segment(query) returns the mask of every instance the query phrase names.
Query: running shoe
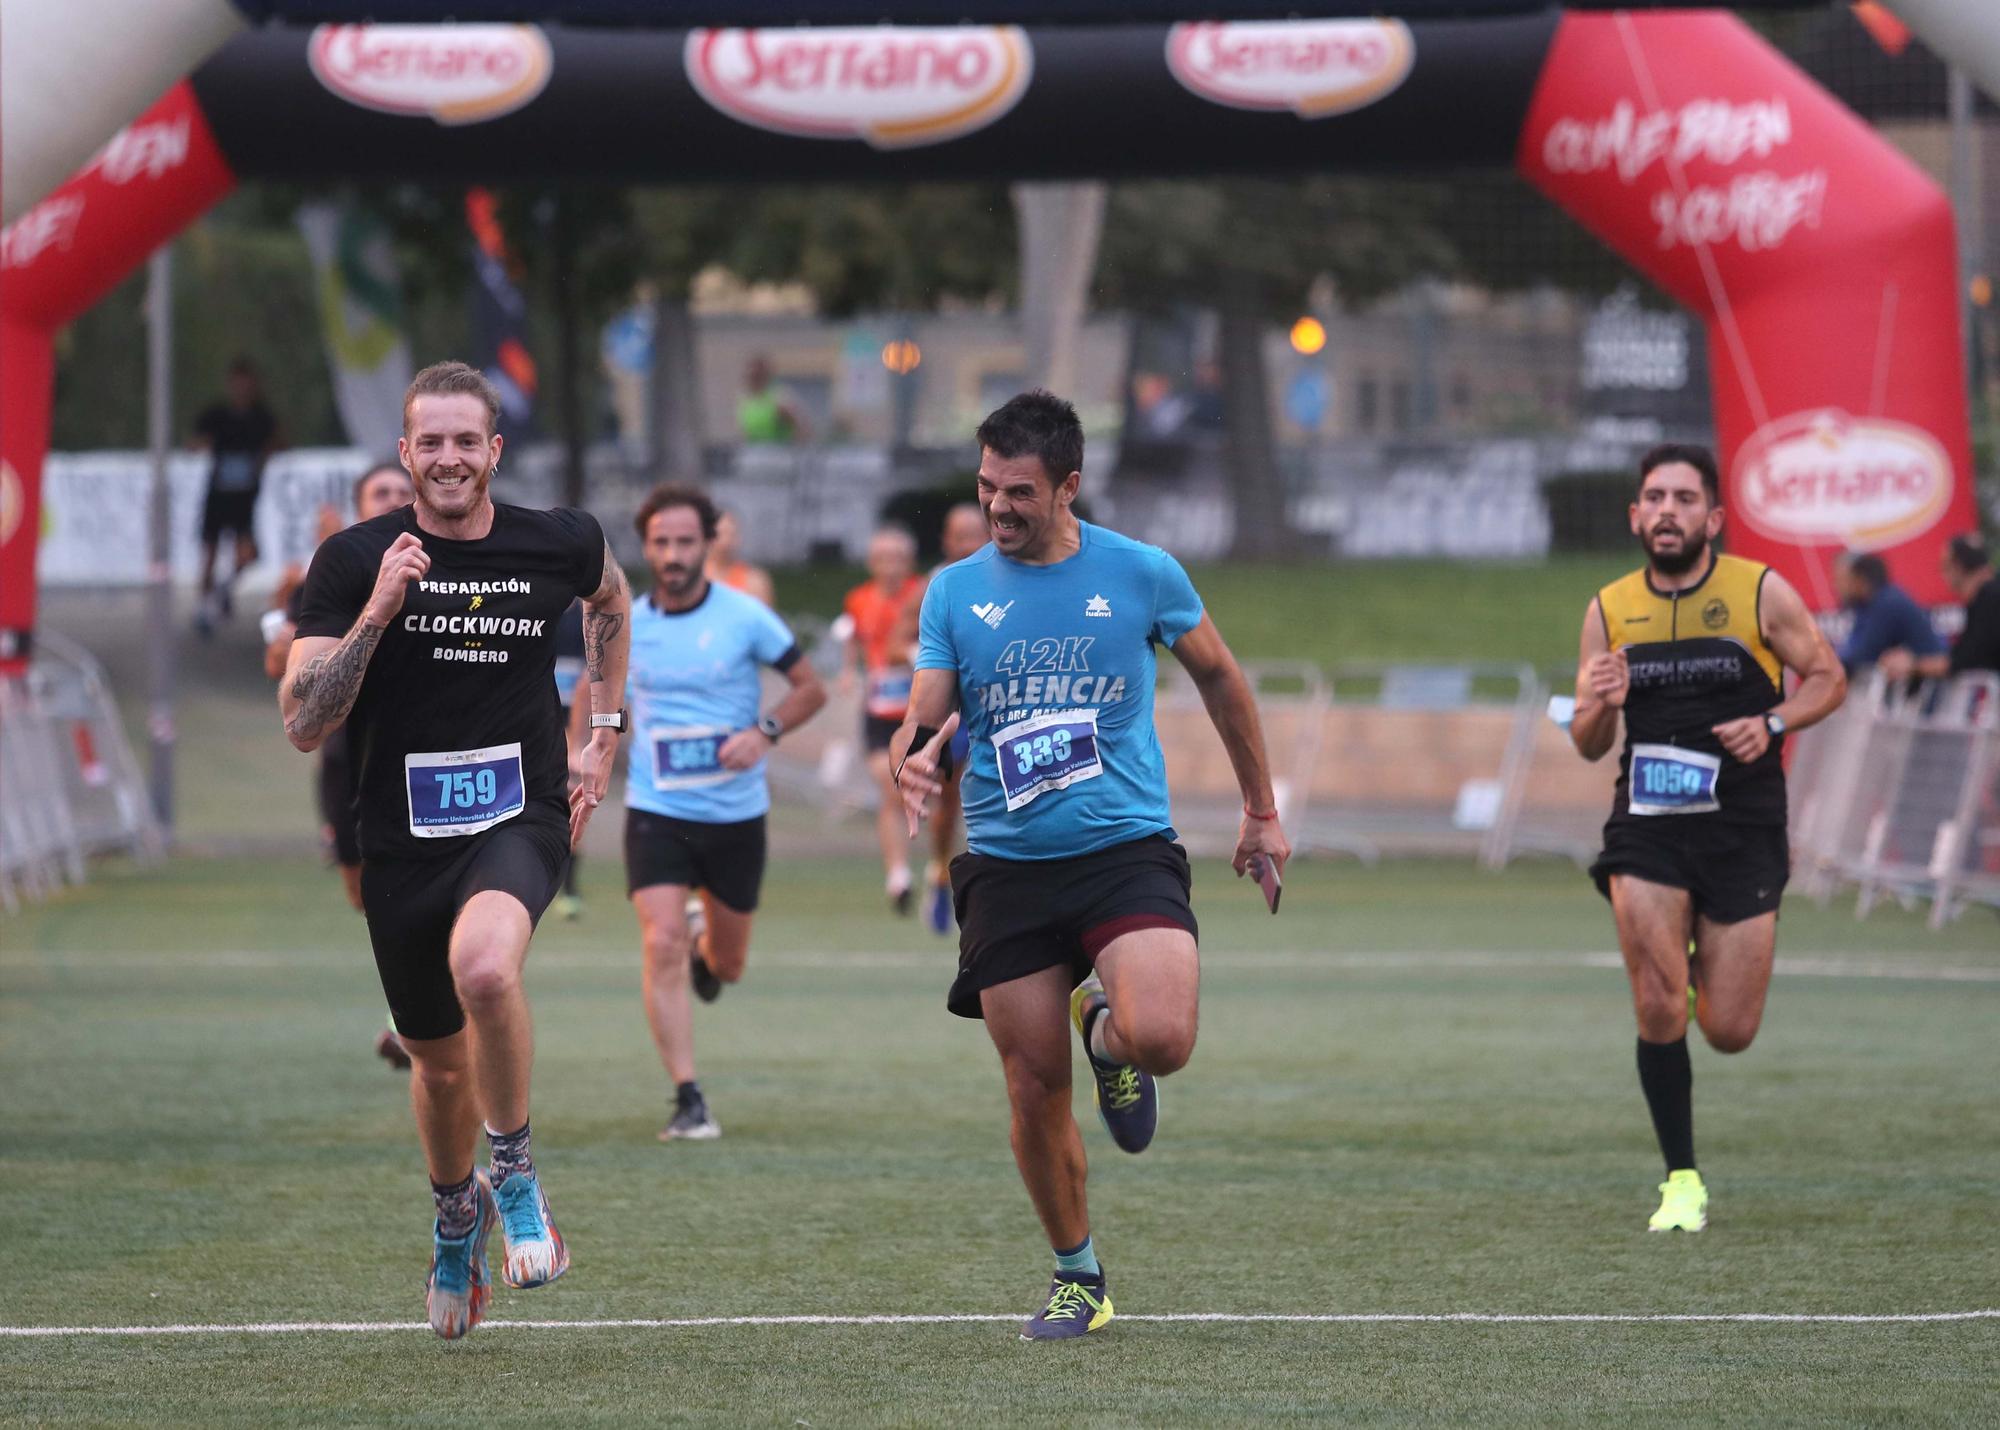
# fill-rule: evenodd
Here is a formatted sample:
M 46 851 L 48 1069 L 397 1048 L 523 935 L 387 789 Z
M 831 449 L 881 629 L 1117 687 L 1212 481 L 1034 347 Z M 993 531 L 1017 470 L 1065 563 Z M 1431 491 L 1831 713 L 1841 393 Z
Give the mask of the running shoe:
M 679 1140 L 714 1140 L 722 1134 L 719 1124 L 714 1118 L 702 1093 L 697 1089 L 677 1093 L 677 1105 L 673 1116 L 658 1138 L 664 1142 Z
M 1057 1271 L 1052 1281 L 1047 1305 L 1023 1325 L 1019 1338 L 1026 1340 L 1077 1338 L 1103 1327 L 1115 1314 L 1102 1268 L 1095 1277 Z
M 517 1289 L 532 1289 L 559 1278 L 569 1267 L 569 1258 L 564 1240 L 554 1224 L 548 1202 L 539 1185 L 538 1173 L 528 1172 L 510 1175 L 495 1191 L 506 1249 L 502 1275 L 508 1285 Z
M 685 907 L 685 920 L 690 933 L 690 981 L 694 993 L 703 1003 L 713 1003 L 720 997 L 724 985 L 707 963 L 704 956 L 707 930 L 705 908 L 699 897 L 690 897 Z
M 948 883 L 934 882 L 930 885 L 925 911 L 927 924 L 936 935 L 945 936 L 952 931 L 954 918 L 952 889 Z
M 1667 1181 L 1658 1185 L 1663 1198 L 1659 1208 L 1648 1222 L 1648 1232 L 1664 1232 L 1676 1230 L 1699 1232 L 1705 1228 L 1707 1219 L 1708 1192 L 1698 1170 L 1684 1169 L 1669 1172 Z
M 583 908 L 579 895 L 565 893 L 558 896 L 556 903 L 560 915 L 565 921 L 572 922 L 576 921 L 582 916 Z
M 374 1052 L 395 1070 L 406 1071 L 412 1067 L 411 1057 L 394 1028 L 384 1027 L 377 1035 L 374 1041 Z
M 486 1253 L 486 1242 L 497 1217 L 496 1200 L 485 1170 L 477 1171 L 477 1213 L 473 1229 L 461 1238 L 448 1239 L 434 1231 L 434 1250 L 426 1285 L 426 1304 L 429 1323 L 438 1336 L 447 1340 L 459 1339 L 480 1322 L 491 1294 L 491 1278 Z
M 1134 1066 L 1101 1062 L 1090 1050 L 1090 1030 L 1094 1019 L 1109 1003 L 1100 982 L 1094 974 L 1075 989 L 1071 999 L 1072 1022 L 1082 1040 L 1094 1083 L 1094 1101 L 1105 1128 L 1119 1149 L 1136 1154 L 1148 1148 L 1157 1130 L 1160 1098 L 1156 1079 Z

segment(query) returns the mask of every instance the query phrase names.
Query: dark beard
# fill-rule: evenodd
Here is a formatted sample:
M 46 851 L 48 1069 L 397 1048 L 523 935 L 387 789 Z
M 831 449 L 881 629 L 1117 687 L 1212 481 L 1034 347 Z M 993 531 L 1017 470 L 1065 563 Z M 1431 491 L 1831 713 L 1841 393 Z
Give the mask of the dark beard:
M 1681 550 L 1675 554 L 1662 554 L 1654 550 L 1651 545 L 1643 542 L 1650 563 L 1655 571 L 1664 576 L 1677 577 L 1693 569 L 1701 560 L 1707 548 L 1707 540 L 1704 533 L 1698 532 L 1683 533 Z

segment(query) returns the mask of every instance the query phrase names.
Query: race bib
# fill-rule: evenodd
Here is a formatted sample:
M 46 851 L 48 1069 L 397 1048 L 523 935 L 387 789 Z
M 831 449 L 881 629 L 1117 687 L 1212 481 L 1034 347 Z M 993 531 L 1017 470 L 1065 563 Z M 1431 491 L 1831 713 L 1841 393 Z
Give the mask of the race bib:
M 1634 744 L 1631 756 L 1628 807 L 1634 815 L 1667 815 L 1711 812 L 1720 808 L 1715 790 L 1722 762 L 1719 756 L 1672 746 L 1649 744 Z
M 865 706 L 867 714 L 881 718 L 900 718 L 906 712 L 912 692 L 914 674 L 911 668 L 904 666 L 886 667 L 869 675 Z
M 720 751 L 730 732 L 724 729 L 708 727 L 655 728 L 649 735 L 654 757 L 654 788 L 664 791 L 694 788 L 721 783 L 736 774 L 721 764 Z
M 259 458 L 253 454 L 230 452 L 217 455 L 214 467 L 213 484 L 217 491 L 240 493 L 249 491 L 255 487 L 259 470 Z
M 404 758 L 412 835 L 419 838 L 459 837 L 478 833 L 520 813 L 525 806 L 521 746 L 519 742 L 469 751 L 409 754 Z
M 1024 807 L 1045 792 L 1066 788 L 1104 773 L 1098 750 L 1096 714 L 1090 710 L 1070 710 L 1043 714 L 1010 725 L 991 737 L 996 750 L 998 774 L 1009 812 Z

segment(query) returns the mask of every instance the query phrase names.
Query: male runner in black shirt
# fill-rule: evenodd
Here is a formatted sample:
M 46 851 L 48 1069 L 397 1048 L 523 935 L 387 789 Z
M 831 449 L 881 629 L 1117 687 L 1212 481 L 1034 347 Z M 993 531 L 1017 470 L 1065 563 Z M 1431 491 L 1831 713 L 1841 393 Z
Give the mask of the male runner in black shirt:
M 412 1098 L 439 1215 L 426 1300 L 432 1329 L 450 1340 L 480 1321 L 491 1290 L 484 1243 L 496 1218 L 506 1239 L 505 1278 L 513 1287 L 536 1287 L 564 1273 L 569 1259 L 533 1166 L 528 1131 L 532 1030 L 520 975 L 535 922 L 554 895 L 571 848 L 605 791 L 616 752 L 628 651 L 629 590 L 594 517 L 574 509 L 539 511 L 493 503 L 488 491 L 501 451 L 497 393 L 475 368 L 448 362 L 419 372 L 406 395 L 400 456 L 415 485 L 414 505 L 334 534 L 315 555 L 280 697 L 286 731 L 295 747 L 309 751 L 345 721 L 358 762 L 363 902 L 384 995 L 416 1066 Z M 582 596 L 593 733 L 565 811 L 566 753 L 553 674 L 556 622 L 574 597 Z M 472 1167 L 481 1116 L 493 1149 L 490 1178 Z

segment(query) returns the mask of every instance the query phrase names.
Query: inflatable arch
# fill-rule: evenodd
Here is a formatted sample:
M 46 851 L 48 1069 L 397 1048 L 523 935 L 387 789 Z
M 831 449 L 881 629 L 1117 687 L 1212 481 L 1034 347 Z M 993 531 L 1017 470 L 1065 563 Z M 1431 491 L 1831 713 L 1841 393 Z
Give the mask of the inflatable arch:
M 1043 29 L 999 27 L 618 31 L 503 25 L 274 28 L 243 34 L 119 134 L 89 165 L 0 234 L 0 657 L 20 661 L 32 626 L 40 470 L 48 441 L 52 334 L 243 179 L 397 174 L 452 183 L 580 174 L 637 181 L 1171 174 L 1507 161 L 1707 324 L 1733 550 L 1773 562 L 1821 609 L 1832 604 L 1825 558 L 1841 546 L 1874 548 L 1920 599 L 1944 600 L 1935 563 L 1940 540 L 1975 524 L 1952 214 L 1942 192 L 1894 149 L 1732 16 L 1708 11 L 1656 14 L 1542 14 L 1476 21 L 1327 20 Z

